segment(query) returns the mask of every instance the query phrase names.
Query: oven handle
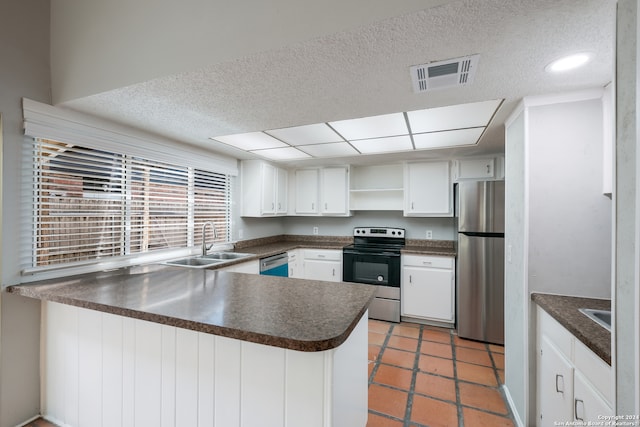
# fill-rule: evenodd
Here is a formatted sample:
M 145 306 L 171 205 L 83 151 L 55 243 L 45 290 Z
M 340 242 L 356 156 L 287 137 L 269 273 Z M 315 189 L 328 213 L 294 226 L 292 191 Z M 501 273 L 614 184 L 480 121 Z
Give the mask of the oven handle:
M 375 256 L 396 257 L 400 257 L 401 255 L 400 253 L 394 252 L 384 252 L 386 251 L 381 252 L 375 251 L 376 250 L 370 252 L 366 251 L 357 250 L 349 249 L 344 249 L 342 254 L 357 255 L 369 256 L 371 255 Z

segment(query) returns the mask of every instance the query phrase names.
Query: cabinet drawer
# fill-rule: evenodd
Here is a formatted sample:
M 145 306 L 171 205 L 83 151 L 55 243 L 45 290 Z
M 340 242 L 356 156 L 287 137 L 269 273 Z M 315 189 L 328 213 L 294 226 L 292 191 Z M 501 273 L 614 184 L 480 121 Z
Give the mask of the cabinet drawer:
M 314 259 L 332 261 L 341 261 L 342 252 L 341 251 L 314 249 L 306 249 L 304 253 L 304 259 Z
M 573 335 L 558 322 L 554 319 L 545 311 L 542 308 L 538 307 L 537 312 L 540 329 L 563 354 L 568 360 L 573 360 L 573 345 L 574 339 Z
M 610 405 L 612 401 L 612 394 L 611 367 L 579 340 L 575 340 L 575 357 L 574 361 L 576 368 L 585 373 L 590 383 L 599 391 Z
M 430 256 L 408 255 L 403 255 L 403 265 L 408 266 L 413 266 L 435 268 L 453 269 L 454 265 L 454 257 L 438 256 Z

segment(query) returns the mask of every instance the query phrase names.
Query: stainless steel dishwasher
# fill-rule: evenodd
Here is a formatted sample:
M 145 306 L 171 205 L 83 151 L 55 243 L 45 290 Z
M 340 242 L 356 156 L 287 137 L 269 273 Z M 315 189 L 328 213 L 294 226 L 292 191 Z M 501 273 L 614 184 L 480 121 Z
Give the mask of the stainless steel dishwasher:
M 288 255 L 287 252 L 260 259 L 260 275 L 267 275 L 283 277 L 288 277 Z

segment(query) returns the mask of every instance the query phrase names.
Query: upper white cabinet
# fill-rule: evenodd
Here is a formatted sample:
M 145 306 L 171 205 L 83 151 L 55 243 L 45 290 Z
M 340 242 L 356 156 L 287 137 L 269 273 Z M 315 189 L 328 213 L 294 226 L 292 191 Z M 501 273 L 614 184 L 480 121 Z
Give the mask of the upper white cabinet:
M 436 162 L 405 163 L 404 212 L 404 216 L 445 217 L 449 217 L 453 216 L 453 191 L 451 178 L 450 161 L 434 161 Z
M 295 215 L 313 215 L 344 216 L 349 215 L 348 199 L 349 177 L 349 168 L 346 166 L 335 167 L 300 169 L 295 171 Z
M 389 210 L 394 210 L 401 211 L 403 208 L 403 196 L 404 192 L 403 183 L 403 164 L 388 164 L 390 165 L 358 166 L 352 166 L 351 171 L 350 210 L 376 210 L 380 211 Z
M 282 215 L 286 215 L 288 205 L 287 198 L 288 184 L 287 186 L 288 175 L 287 171 L 260 160 L 244 160 L 241 166 L 242 196 L 242 216 L 256 217 Z
M 453 160 L 453 175 L 454 181 L 473 180 L 485 180 L 504 179 L 504 157 L 498 157 L 496 158 L 474 158 Z

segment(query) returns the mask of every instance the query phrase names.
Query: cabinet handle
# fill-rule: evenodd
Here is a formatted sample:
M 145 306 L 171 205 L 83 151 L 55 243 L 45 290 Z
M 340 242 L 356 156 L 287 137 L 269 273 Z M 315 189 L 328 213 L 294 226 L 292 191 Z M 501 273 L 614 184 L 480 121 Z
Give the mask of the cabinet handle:
M 563 375 L 559 374 L 556 374 L 556 392 L 564 394 L 564 380 Z M 562 389 L 559 388 L 559 379 L 562 379 Z
M 272 210 L 275 209 L 275 205 L 276 204 L 272 203 Z
M 579 401 L 582 405 L 582 411 L 584 414 L 584 404 L 583 400 L 575 398 L 574 401 L 574 415 L 575 419 L 580 421 L 584 421 L 584 418 L 579 417 L 578 414 L 578 403 Z
M 332 269 L 332 276 L 335 276 L 335 269 L 336 268 Z
M 324 258 L 327 256 L 320 254 L 318 254 L 318 258 Z
M 414 202 L 411 202 L 411 210 L 415 209 L 414 208 Z
M 487 174 L 491 174 L 491 165 L 489 164 L 487 164 Z
M 315 209 L 315 205 L 313 202 L 311 208 L 313 210 Z
M 432 265 L 432 262 L 430 261 L 423 261 L 423 265 Z
M 281 204 L 279 201 L 278 205 L 278 209 L 281 210 Z
M 412 283 L 412 277 L 413 276 L 409 275 L 409 283 Z
M 328 208 L 328 204 L 326 202 L 325 204 L 325 210 L 329 209 Z

